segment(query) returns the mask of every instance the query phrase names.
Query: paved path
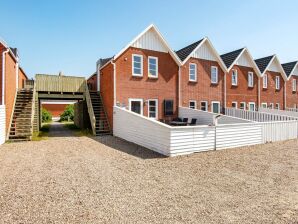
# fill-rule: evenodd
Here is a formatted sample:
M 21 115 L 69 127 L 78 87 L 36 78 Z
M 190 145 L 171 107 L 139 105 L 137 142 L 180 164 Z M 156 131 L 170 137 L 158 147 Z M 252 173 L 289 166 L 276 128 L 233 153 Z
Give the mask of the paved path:
M 63 123 L 55 121 L 54 120 L 51 124 L 50 122 L 49 137 L 68 137 L 75 136 L 73 131 L 65 127 L 65 125 Z

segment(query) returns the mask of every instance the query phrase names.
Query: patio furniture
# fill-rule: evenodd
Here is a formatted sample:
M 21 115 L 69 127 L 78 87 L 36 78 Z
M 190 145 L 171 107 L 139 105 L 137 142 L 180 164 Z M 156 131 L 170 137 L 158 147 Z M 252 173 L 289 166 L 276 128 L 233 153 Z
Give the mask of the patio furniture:
M 183 118 L 183 120 L 181 121 L 188 123 L 188 118 Z
M 175 126 L 186 126 L 187 124 L 187 122 L 179 121 L 173 121 L 169 124 Z
M 196 118 L 192 118 L 190 123 L 188 124 L 191 125 L 196 125 L 197 119 Z
M 175 121 L 182 122 L 182 118 L 176 117 L 178 118 L 173 118 L 172 121 Z

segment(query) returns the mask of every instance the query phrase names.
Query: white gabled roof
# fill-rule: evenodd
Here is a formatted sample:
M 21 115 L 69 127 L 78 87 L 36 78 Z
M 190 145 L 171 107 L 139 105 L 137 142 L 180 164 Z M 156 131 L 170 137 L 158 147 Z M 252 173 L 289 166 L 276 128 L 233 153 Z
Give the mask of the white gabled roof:
M 273 55 L 273 56 L 271 60 L 268 64 L 264 71 L 263 70 L 262 77 L 267 71 L 280 72 L 285 81 L 287 80 L 287 76 L 277 56 L 278 55 Z

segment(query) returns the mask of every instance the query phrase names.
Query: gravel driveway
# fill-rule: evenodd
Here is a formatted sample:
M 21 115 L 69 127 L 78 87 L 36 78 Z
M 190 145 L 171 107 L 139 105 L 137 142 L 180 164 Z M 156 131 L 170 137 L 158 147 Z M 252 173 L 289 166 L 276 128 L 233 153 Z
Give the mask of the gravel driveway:
M 121 140 L 110 136 L 93 138 L 83 137 L 70 137 L 50 138 L 44 141 L 6 144 L 0 147 L 0 223 L 243 223 L 298 223 L 298 140 L 252 147 L 208 152 L 172 158 L 164 158 L 157 154 Z

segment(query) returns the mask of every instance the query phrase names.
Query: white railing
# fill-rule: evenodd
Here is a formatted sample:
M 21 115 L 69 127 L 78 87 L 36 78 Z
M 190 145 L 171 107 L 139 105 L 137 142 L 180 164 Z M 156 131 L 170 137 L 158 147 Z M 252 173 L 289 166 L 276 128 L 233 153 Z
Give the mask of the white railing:
M 89 116 L 92 130 L 93 135 L 96 135 L 96 119 L 95 117 L 93 108 L 91 99 L 90 94 L 87 83 L 85 80 L 85 97 L 87 105 L 88 111 Z
M 251 111 L 238 109 L 232 108 L 226 108 L 225 110 L 225 114 L 229 116 L 235 117 L 239 118 L 253 121 L 258 122 L 280 121 L 297 120 L 298 120 L 298 118 L 296 117 L 292 117 L 284 115 L 277 114 L 267 113 L 256 111 Z
M 34 121 L 35 111 L 36 91 L 36 86 L 33 80 L 33 90 L 32 99 L 32 103 L 31 118 L 31 140 L 33 135 L 34 129 Z
M 5 107 L 6 109 L 5 105 L 0 105 L 0 144 L 3 144 L 5 142 L 6 138 L 6 112 Z
M 275 114 L 287 116 L 293 117 L 297 117 L 298 119 L 298 111 L 295 111 L 294 107 L 292 110 L 279 110 L 275 109 L 263 108 L 258 109 L 260 110 L 260 112 L 270 113 Z
M 257 123 L 255 122 L 247 123 L 225 124 L 220 124 L 217 126 L 199 125 L 195 126 L 173 127 L 137 114 L 122 108 L 114 107 L 113 120 L 113 131 L 114 135 L 121 138 L 152 150 L 167 156 L 171 156 L 187 154 L 191 153 L 211 150 L 215 150 L 253 145 L 296 138 L 298 137 L 298 120 Z
M 286 111 L 297 112 L 298 114 L 298 108 L 286 108 Z

